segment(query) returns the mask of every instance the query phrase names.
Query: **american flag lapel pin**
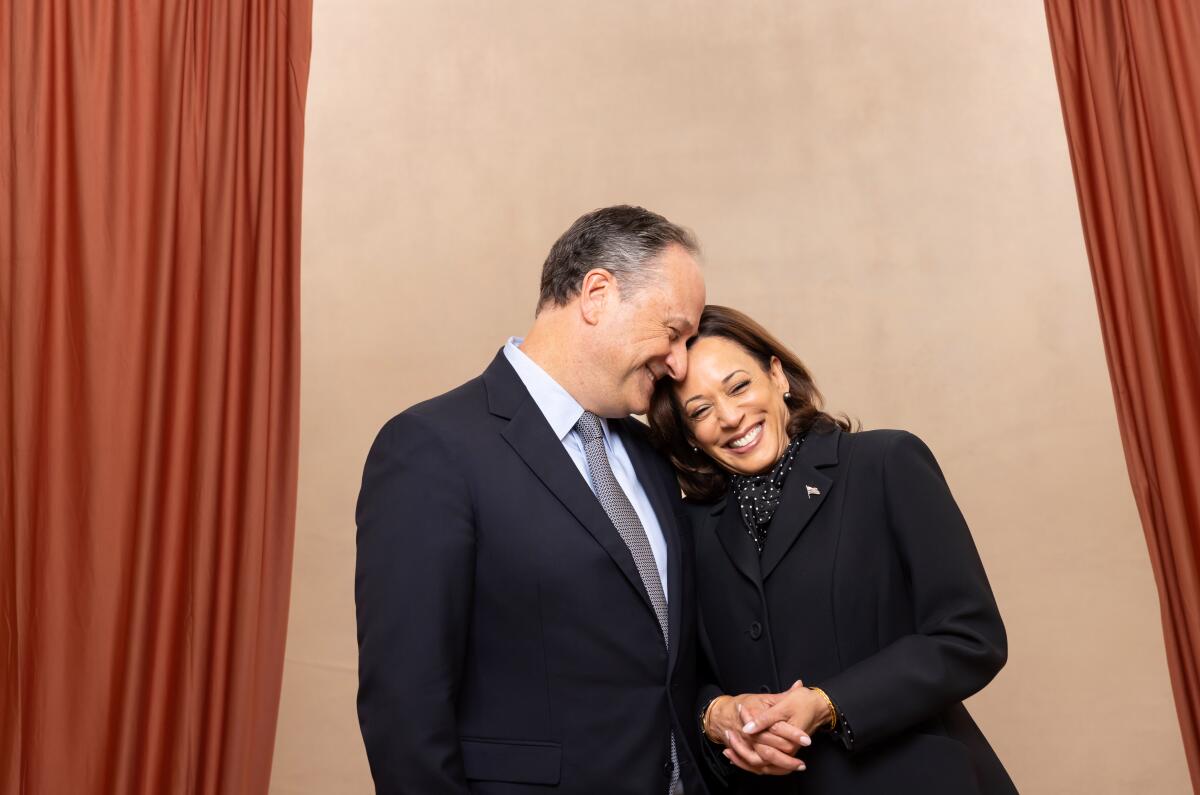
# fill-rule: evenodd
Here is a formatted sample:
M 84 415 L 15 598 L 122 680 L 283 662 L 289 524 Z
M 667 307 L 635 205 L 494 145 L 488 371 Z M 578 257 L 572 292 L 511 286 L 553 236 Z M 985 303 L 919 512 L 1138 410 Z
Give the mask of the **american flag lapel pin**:
M 809 498 L 810 500 L 812 496 L 817 495 L 819 496 L 821 492 L 817 487 L 810 485 L 806 485 L 808 499 Z

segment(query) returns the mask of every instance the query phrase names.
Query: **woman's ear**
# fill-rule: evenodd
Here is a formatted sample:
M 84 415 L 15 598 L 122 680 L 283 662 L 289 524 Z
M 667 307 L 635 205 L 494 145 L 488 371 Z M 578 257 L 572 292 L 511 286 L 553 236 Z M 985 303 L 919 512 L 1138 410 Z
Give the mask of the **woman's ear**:
M 770 361 L 769 374 L 773 383 L 781 393 L 787 393 L 790 389 L 790 385 L 782 367 L 780 359 L 776 356 L 772 356 Z

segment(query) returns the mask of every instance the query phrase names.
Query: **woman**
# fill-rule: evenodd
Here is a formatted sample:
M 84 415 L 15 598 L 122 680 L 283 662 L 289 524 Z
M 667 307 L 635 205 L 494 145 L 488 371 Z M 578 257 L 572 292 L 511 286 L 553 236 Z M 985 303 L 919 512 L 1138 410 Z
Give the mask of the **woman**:
M 649 416 L 655 441 L 676 466 L 682 488 L 693 503 L 701 638 L 713 684 L 702 693 L 696 717 L 715 750 L 724 744 L 725 763 L 713 752 L 713 767 L 738 792 L 988 795 L 1016 792 L 1007 773 L 961 702 L 992 680 L 1007 659 L 1005 631 L 970 533 L 929 450 L 916 436 L 900 431 L 850 432 L 849 423 L 822 412 L 819 393 L 803 364 L 760 325 L 736 310 L 709 305 L 690 348 L 686 380 L 660 384 Z

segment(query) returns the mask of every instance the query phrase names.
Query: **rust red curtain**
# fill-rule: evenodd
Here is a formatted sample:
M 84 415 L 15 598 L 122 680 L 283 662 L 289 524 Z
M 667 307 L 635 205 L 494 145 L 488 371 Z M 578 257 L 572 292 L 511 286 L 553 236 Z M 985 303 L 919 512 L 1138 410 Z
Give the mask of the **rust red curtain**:
M 281 680 L 292 551 L 297 458 L 299 229 L 303 118 L 310 46 L 310 0 L 11 0 L 0 5 L 0 559 L 0 790 L 6 793 L 262 793 L 267 791 Z
M 1200 6 L 1192 0 L 1046 0 L 1050 36 L 1105 346 L 1127 464 L 1158 585 L 1169 668 L 1194 789 L 1200 792 L 1200 201 Z

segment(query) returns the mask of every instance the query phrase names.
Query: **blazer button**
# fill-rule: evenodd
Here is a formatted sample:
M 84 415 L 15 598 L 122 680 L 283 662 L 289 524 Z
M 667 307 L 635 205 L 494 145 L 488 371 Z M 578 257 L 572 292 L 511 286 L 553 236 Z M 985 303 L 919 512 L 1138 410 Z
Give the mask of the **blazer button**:
M 749 632 L 751 639 L 758 640 L 762 634 L 762 625 L 757 621 L 753 621 L 749 627 Z
M 668 779 L 668 780 L 672 777 L 673 767 L 669 760 L 664 763 L 663 770 L 664 777 Z
M 769 685 L 765 684 L 759 686 L 760 692 L 765 693 L 771 693 L 771 689 Z

